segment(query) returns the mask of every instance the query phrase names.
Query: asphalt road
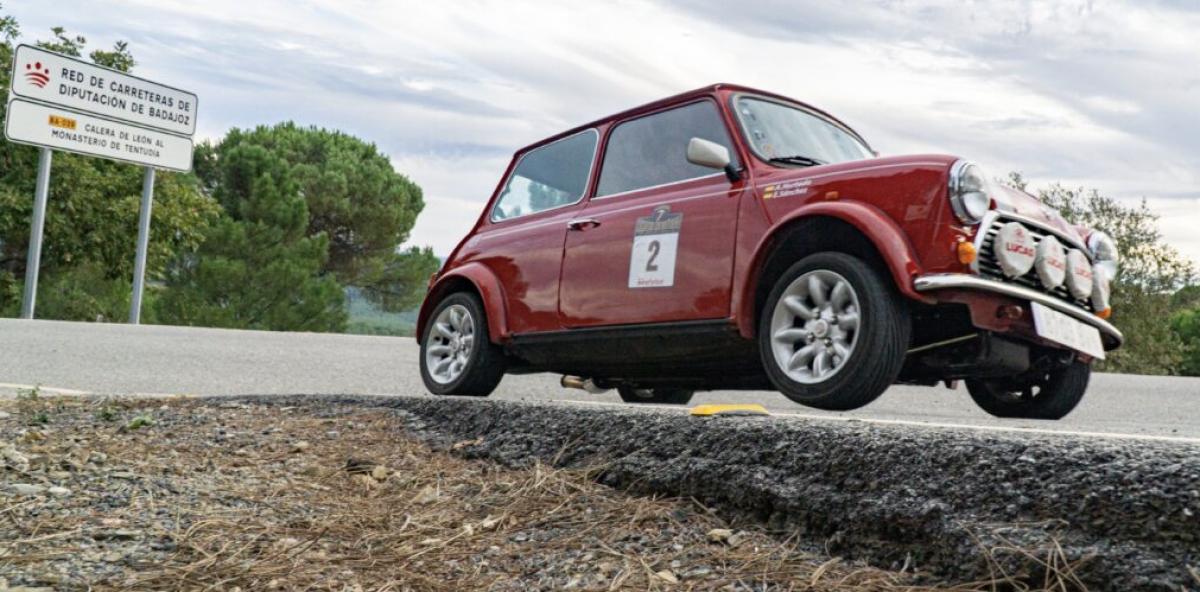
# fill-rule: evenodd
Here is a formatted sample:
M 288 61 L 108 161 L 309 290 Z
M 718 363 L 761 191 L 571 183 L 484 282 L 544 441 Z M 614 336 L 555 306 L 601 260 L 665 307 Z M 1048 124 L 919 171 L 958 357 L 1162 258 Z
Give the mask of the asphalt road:
M 37 385 L 46 393 L 237 395 L 274 394 L 338 394 L 427 396 L 419 378 L 416 343 L 408 338 L 269 332 L 0 319 L 0 394 L 10 395 Z M 994 419 L 975 407 L 963 388 L 893 387 L 872 405 L 849 413 L 829 413 L 802 407 L 773 392 L 714 392 L 697 395 L 693 403 L 761 403 L 779 417 L 797 416 L 883 423 L 919 424 L 972 430 L 1029 430 L 1073 433 L 1102 438 L 1139 438 L 1200 444 L 1200 379 L 1107 374 L 1094 374 L 1091 389 L 1075 412 L 1064 420 L 1053 422 Z M 568 404 L 620 404 L 614 392 L 598 395 L 559 387 L 557 375 L 507 376 L 493 397 L 511 400 L 562 401 Z

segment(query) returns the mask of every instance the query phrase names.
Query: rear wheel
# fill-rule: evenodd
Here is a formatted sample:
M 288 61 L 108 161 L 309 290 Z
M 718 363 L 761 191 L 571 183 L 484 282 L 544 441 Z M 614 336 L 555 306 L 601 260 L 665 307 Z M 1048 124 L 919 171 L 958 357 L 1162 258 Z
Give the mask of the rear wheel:
M 979 407 L 995 417 L 1055 420 L 1063 418 L 1077 406 L 1086 391 L 1090 379 L 1091 369 L 1090 364 L 1074 361 L 1065 365 L 1056 365 L 1048 369 L 1035 371 L 1017 378 L 989 379 L 969 379 L 966 383 L 970 395 Z
M 496 388 L 503 376 L 505 369 L 505 359 L 500 347 L 490 342 L 484 308 L 476 295 L 465 292 L 457 292 L 448 296 L 438 304 L 428 322 L 421 340 L 420 368 L 423 381 L 430 392 L 437 395 L 487 396 Z
M 847 410 L 863 406 L 874 400 L 894 382 L 903 363 L 911 329 L 909 310 L 888 280 L 865 261 L 844 253 L 826 252 L 807 256 L 789 268 L 777 281 L 767 299 L 759 326 L 759 346 L 764 366 L 771 381 L 784 395 L 801 404 L 822 409 Z
M 693 396 L 694 392 L 690 390 L 677 388 L 663 388 L 645 389 L 622 386 L 617 389 L 622 401 L 630 403 L 646 403 L 682 405 L 687 404 Z

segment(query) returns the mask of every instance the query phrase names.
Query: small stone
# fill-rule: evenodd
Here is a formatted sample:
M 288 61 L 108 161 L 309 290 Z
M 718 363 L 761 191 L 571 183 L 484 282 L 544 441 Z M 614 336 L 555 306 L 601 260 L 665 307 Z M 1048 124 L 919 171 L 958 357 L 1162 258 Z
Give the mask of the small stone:
M 729 529 L 718 528 L 710 530 L 707 534 L 707 537 L 710 542 L 725 542 L 733 535 L 733 531 Z
M 425 488 L 421 489 L 413 499 L 413 503 L 420 505 L 424 505 L 436 502 L 439 496 L 437 490 L 427 485 Z
M 49 494 L 55 497 L 66 497 L 70 496 L 72 492 L 67 488 L 59 486 L 53 486 L 47 489 Z
M 296 453 L 300 453 L 306 451 L 310 446 L 308 441 L 302 440 L 293 444 L 291 452 Z
M 14 448 L 15 447 L 7 446 L 0 449 L 0 456 L 11 466 L 17 467 L 21 470 L 27 470 L 30 463 L 30 459 Z
M 99 465 L 104 464 L 108 458 L 107 454 L 98 451 L 94 451 L 89 454 L 87 458 L 87 462 L 92 463 Z
M 7 412 L 0 411 L 0 420 L 3 420 L 11 418 L 11 414 Z
M 351 476 L 351 480 L 356 483 L 368 489 L 372 489 L 379 486 L 379 482 L 372 478 L 371 476 L 363 474 L 355 474 Z
M 13 494 L 24 496 L 33 496 L 40 495 L 47 490 L 44 486 L 33 484 L 15 483 L 8 486 L 8 488 Z
M 675 584 L 679 582 L 678 578 L 676 577 L 674 573 L 669 570 L 662 570 L 655 573 L 654 575 L 660 579 L 668 583 Z

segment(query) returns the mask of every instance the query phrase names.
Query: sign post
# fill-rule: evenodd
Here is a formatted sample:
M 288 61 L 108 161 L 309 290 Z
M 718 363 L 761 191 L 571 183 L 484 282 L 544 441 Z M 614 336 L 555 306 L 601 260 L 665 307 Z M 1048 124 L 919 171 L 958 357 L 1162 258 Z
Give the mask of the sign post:
M 39 161 L 36 184 L 34 205 L 31 224 L 30 241 L 27 256 L 27 265 L 21 315 L 21 319 L 32 319 L 34 315 L 38 276 L 47 202 L 50 170 L 52 159 L 52 150 L 42 147 L 39 152 Z
M 141 305 L 144 287 L 144 280 L 149 238 L 155 169 L 147 166 L 144 173 L 138 232 L 133 289 L 129 323 L 134 324 L 140 324 Z
M 138 232 L 130 323 L 139 324 L 143 293 L 156 168 L 184 172 L 191 171 L 198 99 L 195 94 L 32 46 L 20 44 L 14 53 L 8 108 L 4 129 L 7 140 L 41 148 L 21 318 L 32 319 L 34 315 L 52 151 L 60 150 L 145 166 Z

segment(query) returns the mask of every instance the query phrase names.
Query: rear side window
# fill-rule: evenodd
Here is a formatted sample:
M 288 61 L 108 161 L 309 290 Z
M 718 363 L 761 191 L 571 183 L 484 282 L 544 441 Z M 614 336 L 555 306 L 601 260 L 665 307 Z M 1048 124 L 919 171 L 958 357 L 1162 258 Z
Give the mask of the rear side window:
M 735 154 L 729 135 L 716 106 L 710 101 L 702 101 L 621 123 L 610 133 L 596 196 L 605 196 L 719 173 L 713 169 L 693 164 L 686 160 L 687 145 L 691 138 L 696 137 L 718 143 L 730 150 L 731 155 Z
M 582 198 L 587 187 L 598 138 L 596 130 L 588 130 L 537 148 L 523 155 L 509 178 L 492 213 L 492 221 L 504 220 L 576 203 Z

